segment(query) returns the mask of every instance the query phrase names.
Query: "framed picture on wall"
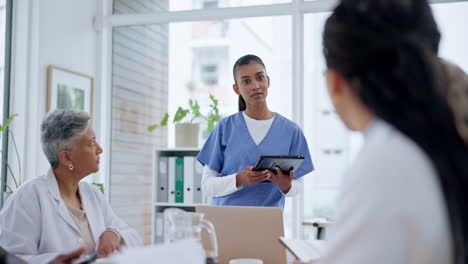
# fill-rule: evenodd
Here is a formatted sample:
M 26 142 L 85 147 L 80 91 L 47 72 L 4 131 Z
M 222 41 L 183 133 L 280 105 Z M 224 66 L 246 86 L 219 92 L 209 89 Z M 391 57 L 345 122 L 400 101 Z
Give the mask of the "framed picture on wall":
M 92 115 L 93 97 L 93 77 L 85 74 L 69 70 L 52 65 L 49 65 L 47 71 L 47 112 L 48 112 L 54 109 L 69 109 L 82 110 L 88 112 Z

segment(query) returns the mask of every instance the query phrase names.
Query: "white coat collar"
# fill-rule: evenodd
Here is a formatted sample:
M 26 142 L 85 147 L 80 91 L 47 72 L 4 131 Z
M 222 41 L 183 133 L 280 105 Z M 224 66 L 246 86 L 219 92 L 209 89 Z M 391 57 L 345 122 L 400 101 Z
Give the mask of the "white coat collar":
M 56 177 L 51 167 L 48 171 L 47 176 L 47 185 L 49 192 L 56 201 L 56 208 L 59 214 L 74 230 L 80 234 L 80 232 L 78 228 L 72 218 L 62 198 L 61 198 Z
M 83 209 L 85 212 L 94 241 L 98 246 L 98 240 L 100 236 L 96 225 L 94 224 L 98 222 L 98 214 L 101 212 L 97 210 L 96 206 L 90 198 L 90 194 L 86 192 L 87 188 L 85 188 L 86 183 L 80 181 L 79 185 L 78 190 L 81 200 Z M 65 203 L 61 197 L 60 194 L 57 181 L 54 173 L 51 167 L 47 174 L 47 185 L 49 189 L 49 192 L 54 198 L 57 202 L 57 210 L 61 216 L 69 225 L 81 235 L 79 230 L 72 218 Z

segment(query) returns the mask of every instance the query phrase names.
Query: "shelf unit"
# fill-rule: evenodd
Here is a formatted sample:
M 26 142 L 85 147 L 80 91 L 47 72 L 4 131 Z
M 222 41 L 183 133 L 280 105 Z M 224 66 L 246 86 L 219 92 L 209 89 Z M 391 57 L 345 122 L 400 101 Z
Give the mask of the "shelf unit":
M 195 159 L 200 150 L 193 148 L 164 148 L 162 149 L 155 149 L 154 154 L 154 171 L 153 190 L 152 243 L 162 243 L 164 240 L 164 222 L 163 211 L 168 208 L 179 208 L 191 212 L 195 211 L 195 206 L 208 203 L 208 199 L 202 195 L 201 190 L 202 165 Z

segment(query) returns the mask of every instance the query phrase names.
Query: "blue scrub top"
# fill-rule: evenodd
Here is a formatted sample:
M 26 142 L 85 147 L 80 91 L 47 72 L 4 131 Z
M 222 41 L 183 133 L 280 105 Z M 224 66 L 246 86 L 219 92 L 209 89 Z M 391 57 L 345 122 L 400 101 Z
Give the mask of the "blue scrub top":
M 220 120 L 208 138 L 197 158 L 203 166 L 207 165 L 211 169 L 219 173 L 220 177 L 238 173 L 247 166 L 254 166 L 259 156 L 264 155 L 303 155 L 305 159 L 299 168 L 295 169 L 295 179 L 299 178 L 310 172 L 314 169 L 306 140 L 299 126 L 276 112 L 274 119 L 268 132 L 262 141 L 257 145 L 249 133 L 242 111 L 230 116 Z M 277 185 L 269 181 L 265 181 L 255 185 L 246 185 L 240 190 L 228 195 L 220 197 L 213 197 L 212 202 L 213 205 L 249 206 L 268 206 L 284 208 L 284 196 Z

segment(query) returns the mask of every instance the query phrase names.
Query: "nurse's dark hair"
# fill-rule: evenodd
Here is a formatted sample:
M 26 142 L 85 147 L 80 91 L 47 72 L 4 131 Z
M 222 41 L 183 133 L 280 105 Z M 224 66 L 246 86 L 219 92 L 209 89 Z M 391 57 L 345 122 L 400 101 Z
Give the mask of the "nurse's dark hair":
M 331 16 L 327 19 L 323 35 L 324 55 L 328 68 L 341 74 L 348 82 L 355 93 L 366 106 L 380 118 L 384 120 L 413 140 L 430 158 L 437 173 L 441 190 L 445 199 L 452 234 L 455 263 L 468 263 L 467 251 L 468 223 L 468 148 L 457 131 L 453 114 L 443 94 L 446 75 L 437 56 L 440 34 L 427 0 L 341 0 Z
M 265 69 L 266 71 L 266 68 L 263 62 L 260 57 L 251 54 L 247 54 L 239 58 L 235 63 L 233 67 L 233 76 L 235 84 L 237 84 L 237 80 L 236 77 L 239 67 L 245 65 L 249 64 L 253 61 L 262 65 Z M 246 108 L 246 103 L 244 99 L 243 99 L 241 95 L 239 95 L 238 107 L 239 111 L 244 111 Z

